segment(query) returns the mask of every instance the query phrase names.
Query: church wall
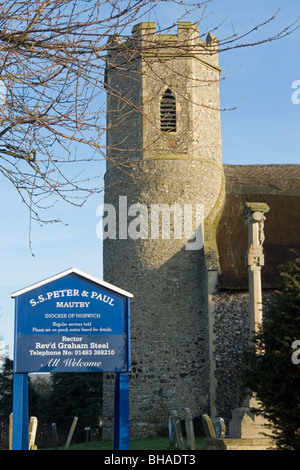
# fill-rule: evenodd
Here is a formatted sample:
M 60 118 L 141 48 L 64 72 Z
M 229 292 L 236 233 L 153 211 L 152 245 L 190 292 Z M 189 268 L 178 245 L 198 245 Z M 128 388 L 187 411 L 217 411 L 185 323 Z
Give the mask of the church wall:
M 242 406 L 245 398 L 245 391 L 242 387 L 240 374 L 243 361 L 243 355 L 245 350 L 249 344 L 249 294 L 247 290 L 218 290 L 213 297 L 214 304 L 213 321 L 213 328 L 215 336 L 215 341 L 213 354 L 214 362 L 214 374 L 216 381 L 216 416 L 223 417 L 227 425 L 232 417 L 231 413 L 233 409 Z M 267 289 L 263 291 L 262 299 L 263 301 L 263 312 L 267 307 L 273 294 L 273 289 Z

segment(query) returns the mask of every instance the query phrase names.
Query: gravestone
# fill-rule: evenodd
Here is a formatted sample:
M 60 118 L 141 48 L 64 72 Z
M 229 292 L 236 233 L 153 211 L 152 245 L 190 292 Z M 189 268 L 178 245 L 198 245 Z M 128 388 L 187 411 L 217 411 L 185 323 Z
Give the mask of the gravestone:
M 175 426 L 174 426 L 172 417 L 170 415 L 168 424 L 169 438 L 169 444 L 170 448 L 175 448 L 176 446 L 176 439 Z
M 69 432 L 64 448 L 64 450 L 68 450 L 69 447 L 75 430 L 78 421 L 78 417 L 75 416 L 73 419 L 73 421 L 70 429 Z
M 218 417 L 212 420 L 213 427 L 216 435 L 216 438 L 224 438 L 226 433 L 226 428 L 225 423 L 223 418 L 219 417 Z
M 175 434 L 175 438 L 173 446 L 175 446 L 177 444 L 180 450 L 185 450 L 185 446 L 184 442 L 181 428 L 180 421 L 178 414 L 176 410 L 173 410 L 172 412 L 171 419 L 172 427 L 174 428 Z
M 36 450 L 35 441 L 38 423 L 38 421 L 36 417 L 31 417 L 29 423 L 29 450 Z
M 272 431 L 268 427 L 268 423 L 266 419 L 262 416 L 252 411 L 252 408 L 256 408 L 259 406 L 253 396 L 250 400 L 246 400 L 245 403 L 246 406 L 234 409 L 232 412 L 232 419 L 229 424 L 229 433 L 230 437 L 235 438 L 262 438 L 266 437 L 271 438 L 272 436 Z
M 205 415 L 202 415 L 202 423 L 204 431 L 206 438 L 210 438 L 215 439 L 216 437 L 215 431 L 211 420 L 210 418 L 207 414 L 203 414 Z
M 191 411 L 189 408 L 185 408 L 185 424 L 187 441 L 187 445 L 188 449 L 192 450 L 196 450 L 196 446 L 195 439 L 193 421 Z
M 273 449 L 275 448 L 274 443 L 271 438 L 260 436 L 262 437 L 251 437 L 243 438 L 239 437 L 235 438 L 231 436 L 230 438 L 225 438 L 226 430 L 224 420 L 221 418 L 216 418 L 212 421 L 208 415 L 202 415 L 202 422 L 205 434 L 204 447 L 205 450 L 262 450 Z M 242 418 L 245 418 L 244 413 Z M 248 415 L 247 418 L 251 419 Z
M 185 445 L 183 437 L 181 428 L 180 419 L 176 410 L 172 410 L 172 414 L 169 418 L 168 426 L 169 434 L 169 445 L 171 448 L 175 448 L 178 446 L 180 450 L 185 450 Z M 185 410 L 185 425 L 187 444 L 187 449 L 196 450 L 195 436 L 194 433 L 193 421 L 191 411 L 188 407 Z

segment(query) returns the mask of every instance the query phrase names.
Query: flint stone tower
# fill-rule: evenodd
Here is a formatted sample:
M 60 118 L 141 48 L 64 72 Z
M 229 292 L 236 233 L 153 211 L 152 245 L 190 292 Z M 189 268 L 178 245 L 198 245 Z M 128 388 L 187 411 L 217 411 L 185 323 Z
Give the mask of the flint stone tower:
M 189 22 L 179 22 L 177 34 L 156 34 L 155 23 L 140 23 L 133 28 L 131 37 L 125 42 L 115 35 L 108 45 L 106 76 L 107 104 L 107 169 L 105 177 L 105 203 L 113 206 L 116 212 L 115 236 L 108 235 L 104 242 L 104 279 L 133 293 L 131 311 L 130 437 L 150 436 L 166 430 L 169 416 L 173 408 L 182 414 L 185 407 L 189 407 L 194 416 L 208 410 L 210 395 L 209 342 L 210 328 L 208 297 L 219 270 L 218 252 L 216 242 L 216 227 L 224 205 L 225 184 L 221 153 L 221 137 L 219 91 L 218 41 L 209 33 L 205 42 L 200 40 L 197 26 Z M 196 207 L 204 209 L 204 222 L 201 226 L 204 241 L 198 249 L 186 248 L 189 238 L 183 230 L 182 236 L 178 236 L 178 219 L 172 217 L 174 207 L 181 207 L 181 221 L 185 213 L 193 214 L 193 231 L 201 224 L 196 216 Z M 113 374 L 107 374 L 104 381 L 104 437 L 111 437 L 113 410 Z M 162 217 L 159 235 L 154 231 L 151 215 L 159 207 L 170 208 L 170 221 Z M 130 223 L 134 223 L 135 231 L 128 230 Z M 166 224 L 170 231 L 165 234 Z

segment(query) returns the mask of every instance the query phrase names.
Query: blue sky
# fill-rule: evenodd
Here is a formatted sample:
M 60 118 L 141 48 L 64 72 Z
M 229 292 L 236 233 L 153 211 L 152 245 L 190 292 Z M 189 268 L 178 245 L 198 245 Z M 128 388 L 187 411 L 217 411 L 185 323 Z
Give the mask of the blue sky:
M 222 128 L 223 162 L 227 164 L 273 164 L 300 163 L 300 105 L 292 104 L 292 83 L 296 80 L 300 80 L 300 60 L 299 56 L 300 28 L 290 37 L 264 45 L 238 49 L 220 54 L 220 64 L 225 78 L 221 83 L 221 107 L 226 109 L 238 106 L 236 111 L 222 111 Z M 14 302 L 10 297 L 11 293 L 71 267 L 75 267 L 102 279 L 102 249 L 100 240 L 96 237 L 96 226 L 100 219 L 96 215 L 97 206 L 102 202 L 102 194 L 91 197 L 83 208 L 75 208 L 69 205 L 59 203 L 52 210 L 52 214 L 64 220 L 68 225 L 58 224 L 46 225 L 41 227 L 34 222 L 31 228 L 31 236 L 33 257 L 29 248 L 29 215 L 26 207 L 21 203 L 13 187 L 0 176 L 0 252 L 1 260 L 0 287 L 0 335 L 9 347 L 9 353 L 12 357 Z M 258 33 L 258 37 L 268 37 L 286 26 L 300 16 L 300 0 L 258 0 L 214 0 L 210 7 L 211 16 L 203 23 L 203 29 L 212 29 L 226 17 L 229 17 L 215 33 L 220 39 L 250 24 L 257 24 L 272 16 L 278 8 L 282 9 L 276 21 Z M 156 15 L 163 26 L 178 19 L 178 9 L 163 3 Z M 99 163 L 99 170 L 104 176 L 105 168 L 104 163 Z M 144 20 L 157 20 L 153 15 Z M 186 19 L 193 21 L 195 14 Z

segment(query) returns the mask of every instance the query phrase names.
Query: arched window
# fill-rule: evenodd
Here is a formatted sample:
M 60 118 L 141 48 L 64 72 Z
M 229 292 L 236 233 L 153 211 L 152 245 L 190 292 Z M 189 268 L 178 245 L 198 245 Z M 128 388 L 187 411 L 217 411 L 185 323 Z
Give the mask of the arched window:
M 163 95 L 161 100 L 160 109 L 161 127 L 161 131 L 166 132 L 176 132 L 176 99 L 173 93 L 170 89 L 167 89 Z

